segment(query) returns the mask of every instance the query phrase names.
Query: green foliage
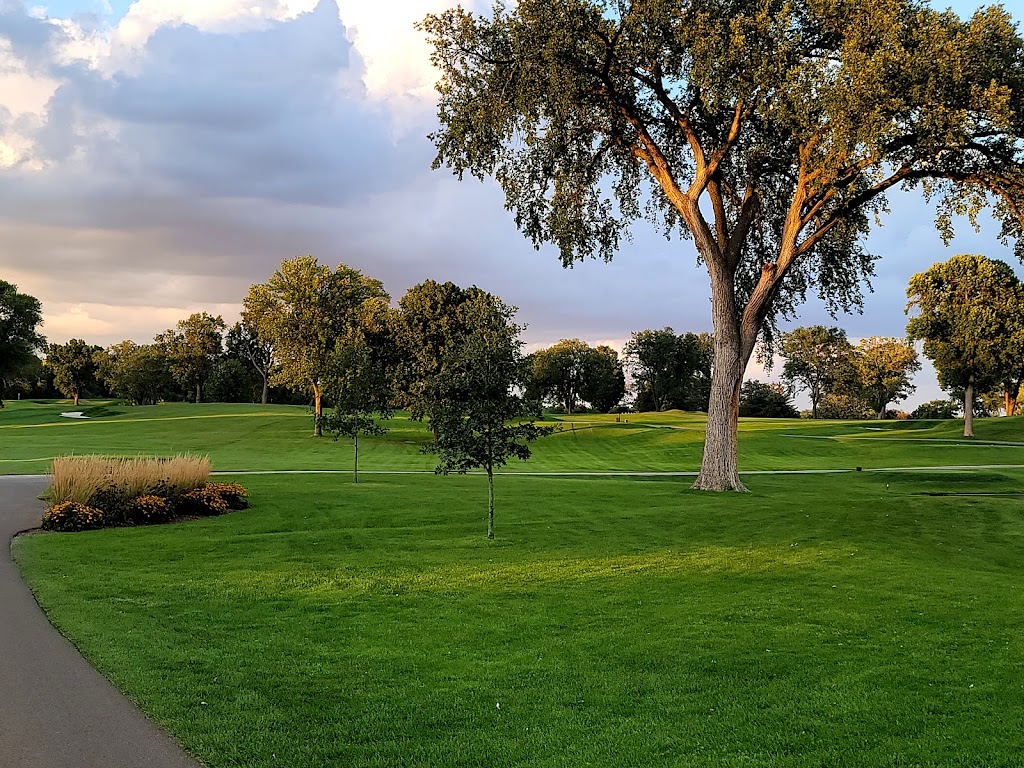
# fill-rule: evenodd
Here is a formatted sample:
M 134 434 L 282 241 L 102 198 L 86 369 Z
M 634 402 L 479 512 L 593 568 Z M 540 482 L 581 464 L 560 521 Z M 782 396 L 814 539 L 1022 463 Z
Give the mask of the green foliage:
M 258 376 L 262 386 L 259 397 L 261 403 L 266 404 L 269 399 L 269 383 L 274 364 L 273 346 L 270 342 L 261 341 L 255 328 L 245 322 L 237 322 L 228 330 L 224 342 L 226 359 L 243 362 Z
M 204 517 L 221 515 L 230 511 L 231 507 L 227 499 L 220 493 L 216 487 L 207 484 L 182 495 L 176 499 L 175 507 L 179 514 L 199 516 Z
M 6 388 L 19 373 L 36 358 L 34 352 L 46 350 L 46 339 L 37 331 L 42 322 L 40 301 L 30 295 L 19 293 L 16 286 L 0 279 L 0 408 L 3 407 L 3 395 Z
M 74 399 L 77 404 L 80 397 L 96 393 L 101 388 L 97 379 L 96 354 L 102 350 L 99 346 L 91 345 L 80 339 L 73 339 L 62 345 L 50 344 L 47 349 L 46 365 L 53 373 L 55 386 L 63 394 Z
M 812 418 L 818 418 L 818 408 L 821 398 L 840 382 L 850 382 L 855 376 L 853 365 L 853 348 L 847 339 L 845 331 L 836 327 L 828 328 L 819 325 L 808 327 L 800 327 L 781 335 L 778 352 L 785 360 L 782 376 L 790 385 L 807 391 L 812 403 Z
M 671 327 L 659 330 L 646 330 L 633 333 L 624 350 L 624 358 L 633 378 L 636 395 L 636 409 L 641 411 L 675 409 L 695 411 L 707 411 L 713 354 L 713 340 L 708 333 L 695 334 L 691 332 L 677 335 Z
M 537 400 L 551 398 L 568 414 L 576 413 L 579 405 L 585 403 L 598 412 L 607 412 L 620 402 L 625 393 L 625 377 L 616 351 L 606 346 L 592 347 L 578 339 L 560 341 L 549 348 L 538 351 L 529 356 L 530 380 L 528 387 L 531 397 Z
M 231 510 L 243 510 L 249 508 L 248 489 L 237 482 L 227 483 L 212 482 L 205 485 L 212 492 L 220 496 L 228 505 Z
M 916 408 L 911 414 L 911 418 L 916 419 L 952 419 L 957 417 L 961 406 L 956 400 L 948 399 L 946 400 L 934 400 L 923 403 Z
M 870 337 L 861 340 L 856 349 L 854 364 L 859 380 L 860 394 L 870 407 L 880 418 L 884 418 L 886 406 L 891 402 L 904 399 L 913 393 L 916 388 L 912 381 L 913 374 L 920 370 L 918 356 L 911 343 L 902 339 L 886 337 Z
M 166 356 L 158 345 L 139 345 L 132 341 L 126 340 L 94 354 L 94 358 L 98 376 L 116 397 L 136 405 L 154 404 L 169 394 L 172 384 Z
M 233 403 L 256 403 L 260 401 L 263 383 L 258 374 L 248 362 L 234 357 L 223 357 L 214 362 L 204 388 L 204 399 L 210 402 Z
M 834 420 L 857 420 L 869 418 L 874 415 L 869 404 L 859 393 L 859 389 L 845 394 L 831 393 L 825 394 L 822 398 L 818 408 L 818 418 Z
M 202 402 L 203 389 L 223 348 L 223 335 L 226 327 L 222 317 L 203 312 L 193 314 L 186 319 L 179 321 L 174 329 L 169 329 L 156 337 L 155 342 L 167 361 L 168 371 L 173 380 L 188 393 L 194 392 L 195 403 Z
M 138 496 L 130 502 L 129 512 L 131 522 L 135 524 L 156 524 L 168 522 L 174 515 L 174 509 L 172 505 L 167 499 L 157 495 L 149 495 Z
M 493 472 L 513 458 L 526 461 L 532 455 L 528 444 L 553 430 L 535 424 L 528 417 L 536 413 L 536 404 L 528 403 L 520 393 L 524 389 L 528 374 L 521 350 L 523 344 L 518 338 L 522 328 L 513 323 L 515 310 L 491 295 L 480 292 L 466 303 L 464 317 L 470 331 L 459 346 L 449 351 L 441 361 L 440 370 L 431 386 L 436 398 L 431 405 L 431 421 L 438 431 L 438 440 L 426 448 L 439 457 L 437 473 L 464 473 L 473 468 L 484 468 L 489 482 L 488 538 L 493 538 L 494 498 L 493 493 Z
M 769 384 L 755 380 L 749 380 L 742 385 L 740 396 L 740 416 L 747 417 L 774 418 L 799 418 L 799 413 L 792 403 L 792 396 L 789 390 L 777 383 Z
M 314 432 L 318 435 L 322 432 L 322 387 L 329 382 L 337 341 L 348 333 L 366 301 L 389 300 L 381 282 L 342 264 L 332 271 L 310 255 L 284 261 L 267 283 L 252 285 L 244 302 L 243 319 L 256 333 L 260 342 L 272 348 L 276 365 L 269 381 L 296 389 L 312 390 L 315 400 Z

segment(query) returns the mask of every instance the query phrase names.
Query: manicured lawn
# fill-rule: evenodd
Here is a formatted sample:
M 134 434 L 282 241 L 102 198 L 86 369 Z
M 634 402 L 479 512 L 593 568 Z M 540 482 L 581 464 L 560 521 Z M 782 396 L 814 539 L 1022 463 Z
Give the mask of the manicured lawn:
M 183 452 L 209 454 L 217 470 L 349 469 L 352 451 L 349 443 L 311 437 L 311 415 L 303 407 L 180 403 L 145 407 L 105 406 L 100 417 L 81 421 L 60 418 L 71 405 L 11 402 L 0 413 L 0 474 L 44 473 L 53 456 L 70 453 L 144 454 L 167 455 Z M 741 470 L 756 470 L 911 466 L 1024 464 L 1024 418 L 978 420 L 974 442 L 960 439 L 961 422 L 824 422 L 745 419 L 741 421 Z M 558 417 L 562 430 L 536 444 L 534 460 L 509 465 L 508 471 L 692 471 L 700 467 L 704 422 L 702 415 L 676 412 L 656 414 L 630 414 L 618 423 L 610 416 Z M 435 459 L 419 453 L 430 434 L 423 424 L 396 417 L 387 436 L 361 442 L 361 467 L 366 470 L 431 470 Z
M 343 476 L 245 477 L 255 503 L 251 511 L 181 525 L 20 538 L 14 554 L 52 619 L 101 670 L 211 766 L 708 766 L 1018 766 L 1024 753 L 1024 552 L 1024 472 L 973 472 L 751 477 L 752 495 L 694 494 L 684 480 L 499 478 L 498 541 L 484 540 L 484 485 L 480 477 L 378 476 L 354 486 Z M 616 447 L 641 436 L 612 426 L 601 439 Z M 832 446 L 851 442 L 790 439 L 792 444 Z M 946 454 L 957 464 L 978 449 L 969 448 Z M 641 455 L 622 450 L 615 462 L 628 465 Z M 675 432 L 650 430 L 651 439 L 675 439 Z M 922 494 L 970 492 L 1007 495 L 939 496 Z M 66 429 L 76 438 L 99 425 Z M 663 454 L 651 453 L 651 464 L 671 463 Z M 595 437 L 590 462 L 601 461 Z

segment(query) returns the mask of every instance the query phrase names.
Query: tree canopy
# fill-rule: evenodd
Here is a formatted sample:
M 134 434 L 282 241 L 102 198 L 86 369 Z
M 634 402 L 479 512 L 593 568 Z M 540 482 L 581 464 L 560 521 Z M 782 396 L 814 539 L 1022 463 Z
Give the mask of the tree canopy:
M 25 366 L 30 364 L 35 358 L 35 351 L 44 351 L 46 347 L 46 339 L 37 331 L 42 322 L 41 305 L 37 299 L 27 294 L 19 293 L 16 286 L 0 279 L 0 407 L 3 407 L 2 392 L 14 376 Z
M 795 387 L 805 389 L 810 397 L 812 408 L 812 418 L 818 418 L 818 406 L 823 395 L 827 394 L 836 382 L 853 377 L 853 347 L 847 339 L 845 331 L 839 328 L 818 325 L 807 327 L 800 327 L 781 335 L 778 351 L 785 360 L 782 373 L 783 379 Z
M 634 383 L 637 409 L 659 411 L 674 408 L 685 410 L 702 411 L 707 409 L 713 353 L 713 341 L 708 333 L 697 334 L 690 332 L 678 334 L 671 328 L 634 332 L 624 348 L 624 355 Z
M 884 419 L 888 404 L 908 397 L 916 388 L 912 381 L 913 374 L 920 370 L 920 363 L 917 354 L 912 345 L 903 339 L 886 337 L 870 337 L 861 340 L 857 347 L 853 362 L 859 377 L 860 388 L 864 399 L 880 419 Z
M 440 76 L 436 167 L 499 181 L 519 228 L 536 244 L 554 243 L 565 265 L 592 255 L 610 260 L 636 220 L 646 217 L 691 240 L 710 278 L 715 355 L 704 460 L 695 487 L 709 490 L 742 489 L 736 465 L 736 424 L 742 375 L 760 335 L 771 332 L 776 316 L 790 316 L 812 288 L 833 308 L 857 308 L 875 258 L 864 249 L 864 236 L 887 207 L 886 194 L 895 187 L 917 187 L 940 202 L 937 223 L 948 238 L 955 214 L 975 216 L 990 202 L 1008 240 L 1018 239 L 1024 217 L 1024 45 L 1009 14 L 999 5 L 980 10 L 967 20 L 918 0 L 521 0 L 512 6 L 496 4 L 487 16 L 456 8 L 423 20 Z
M 97 352 L 102 351 L 99 346 L 87 344 L 83 339 L 72 339 L 63 345 L 51 344 L 47 347 L 46 366 L 52 370 L 54 377 L 54 385 L 64 396 L 73 398 L 74 405 L 78 406 L 82 395 L 98 388 L 98 384 L 95 357 Z
M 918 313 L 908 321 L 907 332 L 910 338 L 923 340 L 925 354 L 933 363 L 938 373 L 940 385 L 948 391 L 959 391 L 964 393 L 965 436 L 973 436 L 974 393 L 990 389 L 1016 377 L 1021 369 L 1024 350 L 1024 288 L 1008 264 L 979 255 L 958 255 L 911 277 L 907 291 L 909 302 L 907 309 Z

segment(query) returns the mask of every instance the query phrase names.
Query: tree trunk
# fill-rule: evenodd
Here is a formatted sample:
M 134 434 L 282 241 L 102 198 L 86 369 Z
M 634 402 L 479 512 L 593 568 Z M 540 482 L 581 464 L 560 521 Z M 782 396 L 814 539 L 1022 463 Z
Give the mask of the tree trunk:
M 353 477 L 353 482 L 358 484 L 358 472 L 359 450 L 359 438 L 358 427 L 354 434 L 354 454 Z
M 201 384 L 197 382 L 196 386 L 195 397 L 195 403 L 200 403 L 202 399 L 202 395 Z
M 79 406 L 79 402 L 80 396 L 78 392 L 75 392 L 73 395 L 74 406 L 76 407 Z
M 973 426 L 974 387 L 974 378 L 972 374 L 965 390 L 964 405 L 964 437 L 974 437 Z
M 739 478 L 737 458 L 739 398 L 745 368 L 753 348 L 753 340 L 744 345 L 737 319 L 736 302 L 732 278 L 712 280 L 712 308 L 714 335 L 714 356 L 706 435 L 701 470 L 692 487 L 696 490 L 715 491 L 747 491 Z
M 261 404 L 265 405 L 268 404 L 269 394 L 269 389 L 268 376 L 263 375 L 263 384 L 261 398 Z
M 494 494 L 493 467 L 487 466 L 488 488 L 488 517 L 487 538 L 493 540 L 494 538 Z
M 878 412 L 877 419 L 880 420 L 884 420 L 887 403 L 882 405 Z
M 1006 389 L 1005 396 L 1005 402 L 1004 407 L 1006 417 L 1012 416 L 1015 414 L 1017 399 L 1016 393 Z
M 811 393 L 812 415 L 812 419 L 818 419 L 818 397 L 812 388 Z
M 315 384 L 313 384 L 314 400 L 314 436 L 321 437 L 323 433 L 322 430 L 322 398 L 320 388 Z

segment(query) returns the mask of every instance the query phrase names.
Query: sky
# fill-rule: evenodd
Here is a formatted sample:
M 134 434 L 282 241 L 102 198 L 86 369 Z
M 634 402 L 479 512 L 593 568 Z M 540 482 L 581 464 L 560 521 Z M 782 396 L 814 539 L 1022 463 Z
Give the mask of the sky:
M 636 330 L 670 326 L 680 332 L 710 330 L 708 279 L 689 242 L 667 241 L 641 223 L 610 264 L 594 261 L 563 270 L 553 248 L 535 249 L 517 230 L 494 182 L 458 181 L 447 170 L 432 171 L 433 148 L 426 135 L 436 126 L 433 72 L 426 43 L 411 25 L 418 19 L 456 4 L 451 0 L 0 0 L 0 277 L 43 302 L 45 336 L 57 343 L 76 336 L 104 346 L 128 338 L 143 342 L 195 311 L 208 311 L 234 322 L 249 284 L 266 280 L 282 259 L 310 253 L 333 266 L 341 261 L 382 280 L 394 299 L 425 278 L 480 286 L 518 307 L 529 349 L 572 337 L 619 347 Z M 882 257 L 862 314 L 831 318 L 817 301 L 807 303 L 795 325 L 838 324 L 852 337 L 903 335 L 906 283 L 912 274 L 958 253 L 983 253 L 1020 267 L 997 239 L 998 225 L 986 220 L 979 234 L 964 225 L 948 248 L 934 231 L 934 211 L 916 195 L 894 195 L 892 212 L 866 245 Z M 942 395 L 927 363 L 907 407 Z M 978 7 L 972 0 L 948 3 L 963 16 Z M 1024 20 L 1024 0 L 1007 0 L 1005 7 Z M 463 5 L 482 11 L 484 0 L 464 0 Z M 747 376 L 766 378 L 754 363 Z

